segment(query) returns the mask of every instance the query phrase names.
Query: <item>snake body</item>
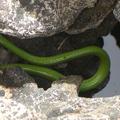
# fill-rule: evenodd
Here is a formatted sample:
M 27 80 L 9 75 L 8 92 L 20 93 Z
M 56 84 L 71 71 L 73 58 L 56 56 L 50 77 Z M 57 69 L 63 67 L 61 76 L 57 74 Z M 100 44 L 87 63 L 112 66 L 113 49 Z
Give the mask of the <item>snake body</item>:
M 83 81 L 80 87 L 80 92 L 85 92 L 94 89 L 103 82 L 108 75 L 109 74 L 110 66 L 110 61 L 109 57 L 106 52 L 102 49 L 98 47 L 94 46 L 91 46 L 83 48 L 68 52 L 53 56 L 47 57 L 41 57 L 32 55 L 21 49 L 17 47 L 6 38 L 4 36 L 0 35 L 0 44 L 2 45 L 9 50 L 21 58 L 35 65 L 25 64 L 12 64 L 0 65 L 0 69 L 3 69 L 7 67 L 13 67 L 17 66 L 20 67 L 26 71 L 35 74 L 40 75 L 48 79 L 53 80 L 58 80 L 64 77 L 65 76 L 58 72 L 48 68 L 45 66 L 50 66 L 56 64 L 68 61 L 78 58 L 80 58 L 89 55 L 93 55 L 97 56 L 100 60 L 100 64 L 98 69 L 96 73 L 92 77 L 88 79 Z M 44 66 L 46 67 L 43 67 Z

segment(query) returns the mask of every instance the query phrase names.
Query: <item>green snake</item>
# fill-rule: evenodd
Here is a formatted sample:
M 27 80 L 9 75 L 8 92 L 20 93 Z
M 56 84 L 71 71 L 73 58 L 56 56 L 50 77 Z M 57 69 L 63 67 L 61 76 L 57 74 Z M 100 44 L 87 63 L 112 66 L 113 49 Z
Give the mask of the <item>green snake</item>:
M 65 62 L 78 58 L 83 57 L 89 55 L 93 55 L 97 56 L 100 60 L 100 64 L 98 69 L 96 73 L 91 77 L 83 81 L 80 87 L 80 92 L 85 92 L 94 89 L 103 82 L 108 75 L 109 74 L 110 66 L 110 61 L 109 57 L 106 52 L 102 49 L 98 47 L 94 46 L 90 46 L 88 47 L 82 48 L 72 51 L 56 55 L 48 57 L 41 57 L 32 55 L 21 49 L 17 47 L 6 38 L 4 36 L 0 35 L 0 44 L 2 45 L 9 50 L 21 58 L 31 63 L 32 64 L 2 64 L 0 65 L 0 69 L 3 69 L 7 67 L 16 67 L 14 66 L 20 67 L 26 71 L 30 73 L 39 75 L 46 78 L 50 80 L 58 80 L 64 77 L 64 75 L 54 70 L 48 68 L 45 66 L 49 66 L 64 62 Z

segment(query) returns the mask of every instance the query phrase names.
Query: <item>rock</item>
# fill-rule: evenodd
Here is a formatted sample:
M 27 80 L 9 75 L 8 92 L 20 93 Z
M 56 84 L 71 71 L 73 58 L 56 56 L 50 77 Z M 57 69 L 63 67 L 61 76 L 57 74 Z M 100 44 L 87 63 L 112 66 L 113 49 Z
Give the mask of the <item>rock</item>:
M 3 49 L 5 48 L 0 47 L 0 64 L 7 63 L 9 61 L 10 55 L 7 50 Z
M 0 5 L 0 32 L 2 33 L 11 35 L 16 36 L 21 38 L 25 38 L 39 36 L 49 36 L 54 34 L 65 30 L 68 29 L 69 26 L 72 25 L 75 20 L 79 14 L 80 13 L 86 8 L 90 8 L 94 6 L 97 1 L 98 0 L 90 0 L 92 1 L 86 0 L 62 0 L 64 1 L 56 0 L 25 0 L 27 1 L 21 0 L 1 0 Z
M 82 32 L 79 34 L 74 34 L 74 31 L 73 34 L 74 36 L 79 35 L 79 39 L 82 40 L 80 39 L 84 39 L 85 43 L 87 40 L 98 39 L 100 37 L 105 36 L 109 34 L 113 28 L 118 22 L 114 16 L 112 12 L 103 20 L 103 22 L 95 28 L 86 30 L 87 31 Z M 70 34 L 72 34 L 71 32 Z
M 17 67 L 9 68 L 10 67 L 6 68 L 1 72 L 0 80 L 0 84 L 1 84 L 7 87 L 19 87 L 26 83 L 31 82 L 35 82 L 33 78 L 26 73 L 26 72 L 21 69 L 22 68 Z
M 64 31 L 68 33 L 69 34 L 77 34 L 87 32 L 89 30 L 93 31 L 94 28 L 98 34 L 97 29 L 97 28 L 104 24 L 105 19 L 109 19 L 109 17 L 109 16 L 112 12 L 116 4 L 116 0 L 99 0 L 101 1 L 93 0 L 63 0 L 62 2 L 58 0 L 44 0 L 40 1 L 38 0 L 34 1 L 30 0 L 26 0 L 26 2 L 23 0 L 10 0 L 9 4 L 7 4 L 8 0 L 2 0 L 0 6 L 0 11 L 1 15 L 0 22 L 0 32 L 6 34 L 19 37 L 20 38 L 28 38 L 40 36 L 41 37 L 51 36 L 57 33 L 59 33 Z M 109 28 L 109 32 L 110 31 L 113 25 L 117 22 L 116 21 L 112 21 L 112 25 L 110 19 L 108 23 L 111 27 L 105 26 L 104 27 L 105 30 Z
M 119 22 L 120 20 L 120 0 L 118 0 L 118 1 L 115 8 L 113 12 L 115 16 L 115 17 Z
M 52 87 L 45 91 L 41 88 L 38 88 L 36 84 L 34 83 L 27 83 L 22 86 L 24 87 L 16 88 L 12 88 L 11 91 L 12 96 L 10 98 L 6 98 L 2 92 L 2 97 L 1 95 L 1 91 L 0 94 L 0 118 L 3 120 L 54 120 L 89 120 L 87 119 L 94 120 L 102 120 L 100 119 L 107 120 L 118 120 L 120 117 L 120 105 L 119 107 L 120 101 L 120 96 L 116 96 L 108 98 L 91 98 L 93 99 L 87 98 L 81 98 L 77 96 L 77 91 L 79 87 L 78 87 L 82 78 L 79 76 L 74 77 L 72 76 L 68 78 L 64 78 L 64 80 L 60 81 L 56 81 L 56 82 L 52 84 Z
M 0 46 L 0 64 L 6 64 L 10 62 L 12 63 L 17 61 L 19 59 L 17 58 L 19 57 L 15 56 L 9 52 L 7 52 L 9 51 Z
M 117 0 L 98 0 L 98 1 L 94 7 L 92 8 L 90 8 L 83 10 L 83 12 L 79 14 L 79 15 L 72 26 L 66 31 L 69 34 L 77 34 L 82 33 L 88 30 L 95 29 L 96 29 L 103 23 L 105 19 L 108 19 L 106 18 L 110 16 L 109 15 L 112 11 L 115 5 L 116 1 Z M 106 26 L 108 25 L 104 26 L 104 29 L 107 29 L 108 26 Z M 111 25 L 110 22 L 111 21 L 108 21 L 109 25 Z

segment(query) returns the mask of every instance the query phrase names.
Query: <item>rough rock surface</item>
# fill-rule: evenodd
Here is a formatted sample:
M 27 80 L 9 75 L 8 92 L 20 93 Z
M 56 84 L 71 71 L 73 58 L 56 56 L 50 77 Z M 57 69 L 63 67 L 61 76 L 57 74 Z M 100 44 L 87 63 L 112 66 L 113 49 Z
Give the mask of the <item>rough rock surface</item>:
M 34 83 L 30 83 L 24 84 L 24 86 L 20 88 L 6 88 L 2 86 L 0 86 L 0 119 L 3 120 L 119 120 L 120 116 L 120 105 L 119 107 L 120 101 L 120 97 L 118 96 L 113 97 L 109 98 L 91 98 L 93 99 L 85 98 L 81 98 L 77 96 L 77 91 L 79 87 L 78 87 L 82 78 L 77 76 L 73 78 L 72 75 L 69 79 L 70 80 L 63 79 L 65 80 L 58 81 L 52 84 L 52 87 L 45 91 L 43 89 L 36 87 L 38 86 Z
M 113 12 L 117 20 L 120 21 L 120 0 L 118 0 L 118 2 Z
M 83 10 L 84 11 L 80 14 L 79 15 L 75 22 L 74 23 L 69 29 L 68 31 L 65 31 L 69 34 L 77 34 L 85 32 L 87 30 L 92 29 L 96 29 L 104 20 L 104 19 L 108 17 L 108 16 L 112 11 L 115 5 L 116 1 L 114 0 L 98 0 L 98 1 L 94 7 L 92 8 L 87 9 Z M 106 30 L 106 27 L 105 28 Z
M 105 19 L 107 19 L 109 15 L 112 11 L 114 8 L 116 4 L 116 0 L 62 0 L 64 1 L 56 0 L 41 0 L 43 1 L 37 0 L 26 0 L 26 2 L 23 0 L 1 0 L 0 7 L 0 17 L 1 15 L 0 22 L 0 32 L 6 34 L 7 34 L 21 38 L 29 38 L 39 36 L 41 37 L 50 36 L 60 32 L 65 31 L 70 34 L 76 34 L 85 32 L 88 30 L 96 29 L 103 23 Z M 112 25 L 110 20 L 109 22 L 109 26 L 113 26 Z M 108 26 L 105 26 L 104 29 L 107 29 Z M 112 21 L 114 24 L 115 22 Z
M 108 35 L 116 24 L 117 22 L 118 24 L 118 20 L 116 19 L 115 18 L 113 14 L 113 12 L 111 12 L 103 21 L 99 26 L 99 24 L 95 27 L 93 29 L 94 24 L 93 27 L 91 24 L 90 27 L 87 28 L 86 31 L 83 32 L 79 28 L 77 29 L 73 29 L 73 32 L 71 28 L 71 35 L 72 33 L 74 37 L 75 36 L 79 35 L 79 40 L 84 39 L 85 42 L 90 39 L 93 40 L 91 39 L 96 39 L 100 37 Z M 80 34 L 76 34 L 76 33 L 80 32 L 81 31 L 81 33 Z M 76 31 L 78 30 L 78 32 Z
M 62 31 L 66 29 L 72 24 L 79 14 L 80 13 L 81 13 L 83 9 L 93 7 L 95 4 L 97 0 L 61 0 L 25 0 L 27 1 L 21 0 L 1 0 L 0 3 L 0 31 L 3 33 L 5 33 L 21 37 L 40 36 L 48 36 Z

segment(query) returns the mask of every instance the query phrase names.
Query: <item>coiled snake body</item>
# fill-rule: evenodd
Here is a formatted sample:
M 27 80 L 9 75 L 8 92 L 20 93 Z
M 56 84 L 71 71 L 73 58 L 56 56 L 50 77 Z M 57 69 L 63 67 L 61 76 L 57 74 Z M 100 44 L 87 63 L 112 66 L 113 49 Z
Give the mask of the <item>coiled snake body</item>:
M 3 69 L 7 67 L 13 67 L 17 66 L 20 67 L 26 71 L 35 74 L 40 75 L 48 79 L 53 80 L 58 80 L 65 76 L 54 70 L 48 68 L 45 66 L 50 66 L 59 63 L 72 60 L 78 58 L 83 57 L 89 55 L 93 55 L 97 56 L 100 60 L 100 64 L 98 69 L 96 73 L 92 77 L 88 79 L 83 81 L 80 87 L 80 92 L 83 92 L 88 91 L 94 89 L 105 80 L 106 77 L 108 76 L 110 67 L 110 62 L 109 57 L 106 52 L 102 49 L 98 47 L 94 46 L 87 47 L 79 49 L 69 52 L 63 53 L 58 55 L 47 57 L 40 57 L 32 55 L 17 47 L 3 36 L 1 34 L 0 37 L 0 44 L 2 45 L 9 50 L 21 58 L 31 63 L 32 64 L 8 64 L 0 65 L 0 69 Z M 35 65 L 32 65 L 33 64 Z M 44 66 L 46 67 L 43 67 Z

